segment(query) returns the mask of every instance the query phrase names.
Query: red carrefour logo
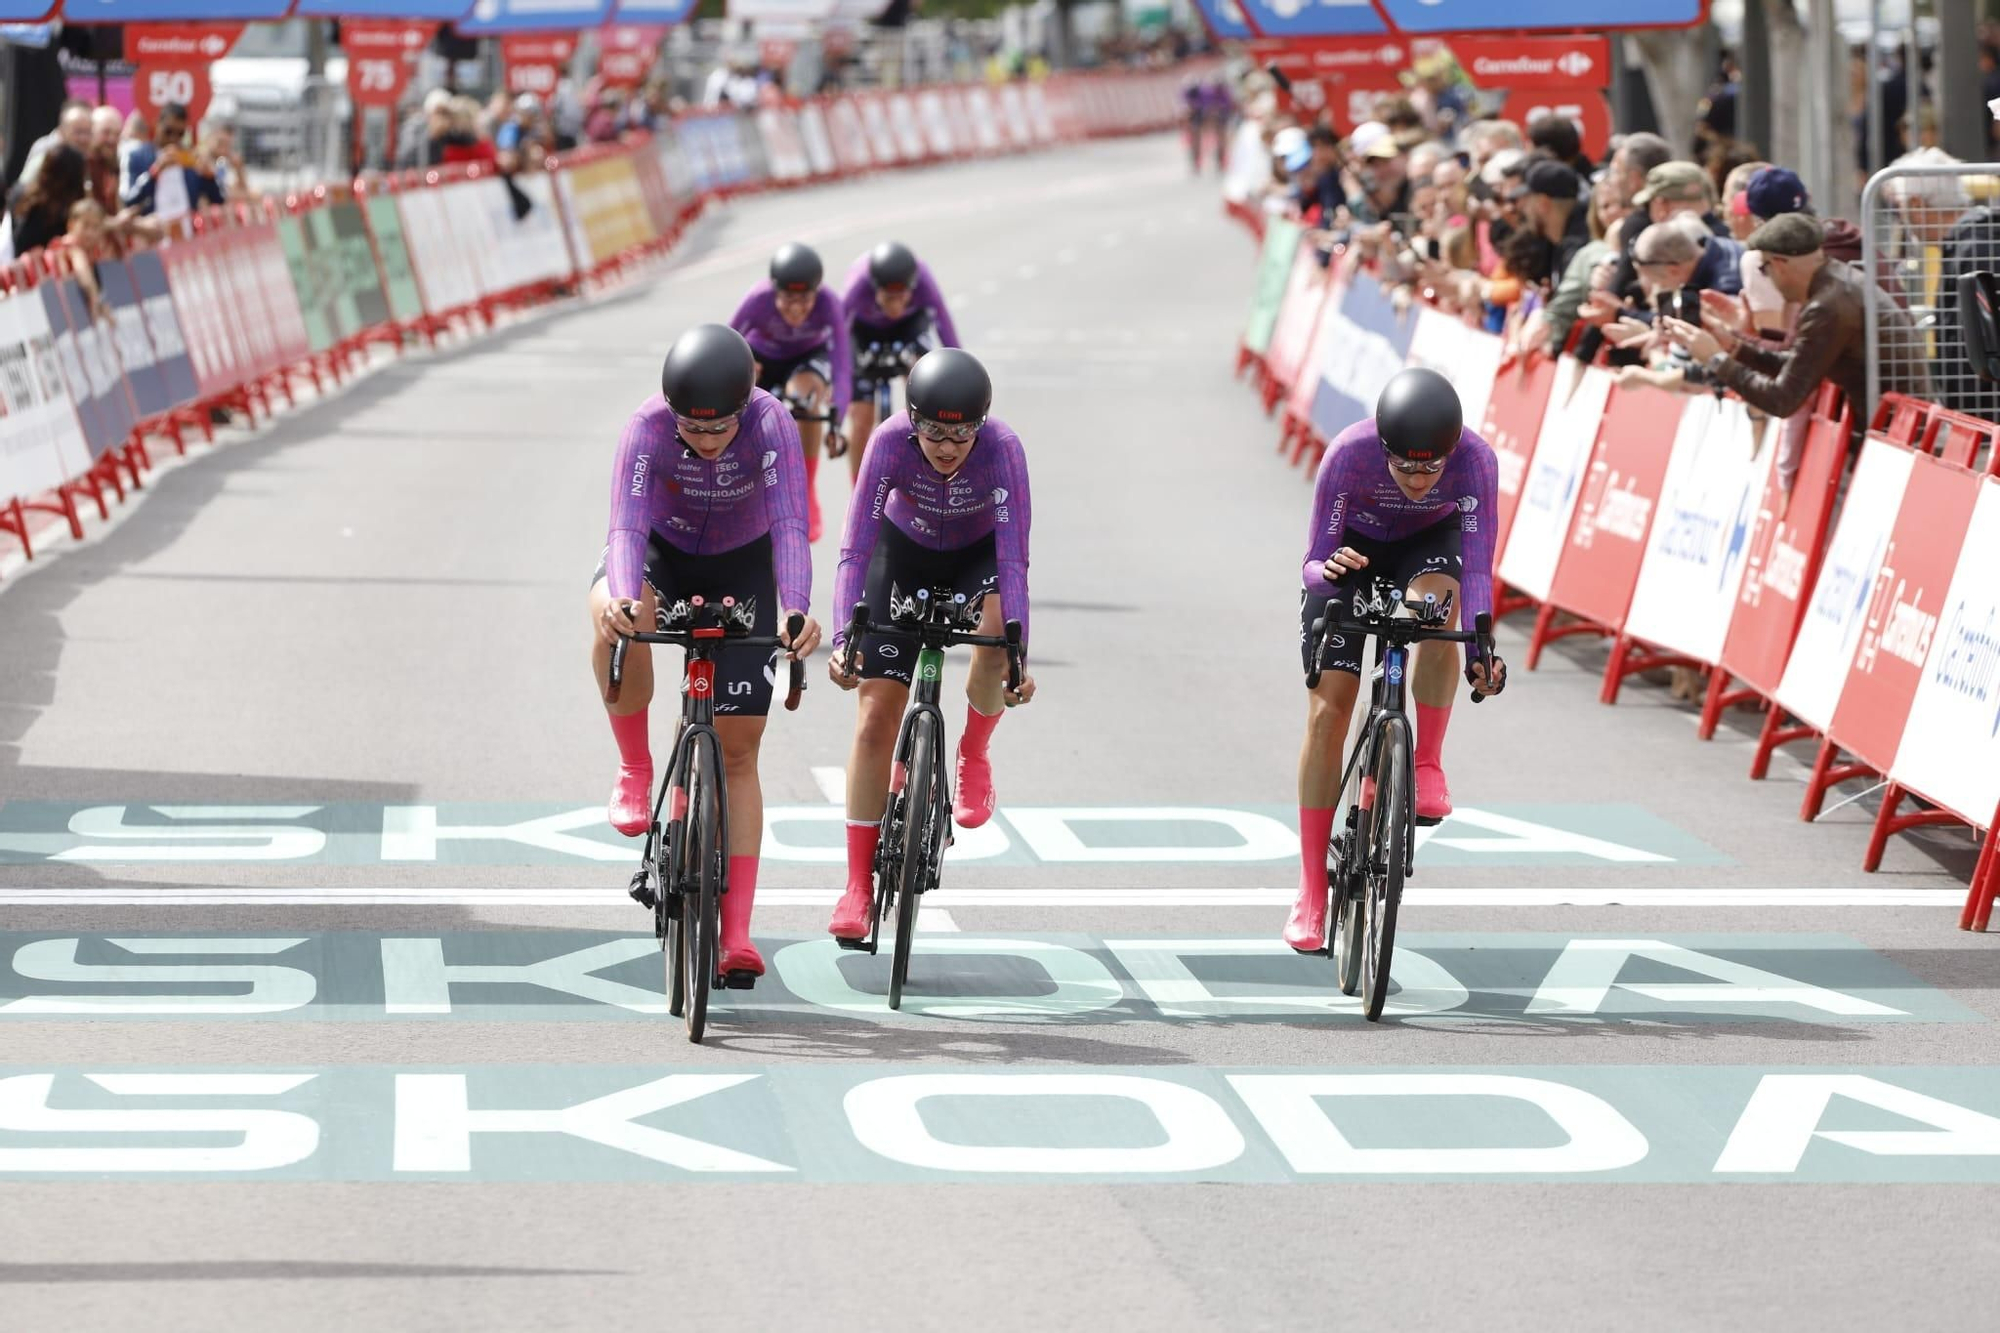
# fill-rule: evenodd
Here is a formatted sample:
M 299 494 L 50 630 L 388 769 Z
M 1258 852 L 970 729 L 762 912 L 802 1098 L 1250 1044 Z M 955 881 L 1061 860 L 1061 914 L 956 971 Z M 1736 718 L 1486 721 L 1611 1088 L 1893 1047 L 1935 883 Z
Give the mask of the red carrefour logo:
M 1579 78 L 1595 67 L 1595 62 L 1586 54 L 1580 51 L 1571 51 L 1562 56 L 1557 62 L 1556 67 L 1563 73 L 1573 78 Z

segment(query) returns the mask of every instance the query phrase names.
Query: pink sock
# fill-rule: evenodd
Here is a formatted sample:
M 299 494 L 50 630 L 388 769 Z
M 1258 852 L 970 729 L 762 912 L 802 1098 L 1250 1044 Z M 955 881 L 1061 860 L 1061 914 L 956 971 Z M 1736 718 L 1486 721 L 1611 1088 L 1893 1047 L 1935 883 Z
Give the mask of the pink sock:
M 721 932 L 723 948 L 729 949 L 748 944 L 750 923 L 756 892 L 760 858 L 756 856 L 730 856 L 728 868 L 728 891 L 721 896 Z
M 1415 708 L 1417 731 L 1415 750 L 1415 762 L 1420 765 L 1438 765 L 1441 761 L 1441 750 L 1452 711 L 1450 707 L 1434 707 L 1417 702 Z
M 980 758 L 987 754 L 990 738 L 1003 714 L 985 715 L 974 706 L 968 703 L 966 724 L 959 746 L 960 753 Z
M 1301 891 L 1324 890 L 1328 849 L 1335 813 L 1332 808 L 1315 809 L 1301 806 L 1299 810 L 1300 834 L 1300 852 L 1302 872 Z
M 849 888 L 857 887 L 866 888 L 872 886 L 873 866 L 881 832 L 879 822 L 849 820 L 846 825 L 848 881 Z
M 648 709 L 642 709 L 634 713 L 623 715 L 612 713 L 608 715 L 623 765 L 628 768 L 651 768 L 649 736 Z

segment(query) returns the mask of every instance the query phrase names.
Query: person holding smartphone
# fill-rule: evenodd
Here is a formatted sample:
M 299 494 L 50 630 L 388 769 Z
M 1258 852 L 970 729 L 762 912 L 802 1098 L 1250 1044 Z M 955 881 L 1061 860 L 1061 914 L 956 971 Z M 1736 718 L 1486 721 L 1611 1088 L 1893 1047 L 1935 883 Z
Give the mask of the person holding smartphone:
M 125 158 L 122 175 L 121 202 L 143 216 L 151 216 L 166 224 L 185 216 L 204 204 L 220 205 L 225 201 L 213 175 L 202 175 L 185 145 L 188 128 L 188 107 L 171 102 L 162 107 L 151 144 L 138 144 Z

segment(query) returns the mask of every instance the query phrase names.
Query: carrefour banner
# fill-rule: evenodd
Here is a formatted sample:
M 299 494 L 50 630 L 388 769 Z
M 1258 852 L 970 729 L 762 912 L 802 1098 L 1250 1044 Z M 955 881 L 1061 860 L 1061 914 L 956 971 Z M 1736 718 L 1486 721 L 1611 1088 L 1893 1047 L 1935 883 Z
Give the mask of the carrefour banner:
M 456 22 L 460 35 L 473 36 L 511 32 L 556 31 L 572 32 L 599 27 L 610 21 L 617 0 L 476 0 L 470 17 Z
M 64 0 L 62 16 L 66 22 L 77 24 L 114 24 L 172 21 L 224 22 L 283 19 L 292 13 L 295 0 Z
M 298 0 L 294 12 L 299 16 L 341 18 L 373 18 L 450 21 L 466 18 L 473 10 L 473 0 Z

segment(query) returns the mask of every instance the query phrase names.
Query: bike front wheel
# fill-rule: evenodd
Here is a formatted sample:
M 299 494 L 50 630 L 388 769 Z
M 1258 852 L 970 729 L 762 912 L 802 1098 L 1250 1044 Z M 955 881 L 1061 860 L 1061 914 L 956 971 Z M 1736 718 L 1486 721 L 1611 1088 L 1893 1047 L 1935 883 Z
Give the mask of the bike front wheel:
M 1397 921 L 1412 824 L 1409 735 L 1400 721 L 1383 727 L 1375 760 L 1375 808 L 1363 821 L 1372 827 L 1360 875 L 1366 925 L 1362 933 L 1362 999 L 1366 1020 L 1379 1022 L 1388 994 Z
M 932 859 L 930 848 L 937 835 L 940 801 L 938 791 L 940 742 L 933 727 L 920 717 L 914 729 L 903 799 L 902 839 L 897 876 L 897 921 L 888 1000 L 891 1009 L 899 1009 L 910 961 L 918 899 L 927 886 L 926 878 Z
M 726 854 L 726 830 L 723 826 L 719 769 L 711 740 L 699 735 L 692 742 L 686 767 L 688 803 L 681 861 L 683 878 L 679 933 L 681 946 L 678 968 L 688 1041 L 699 1044 L 705 1035 L 709 996 L 716 979 L 722 856 Z

